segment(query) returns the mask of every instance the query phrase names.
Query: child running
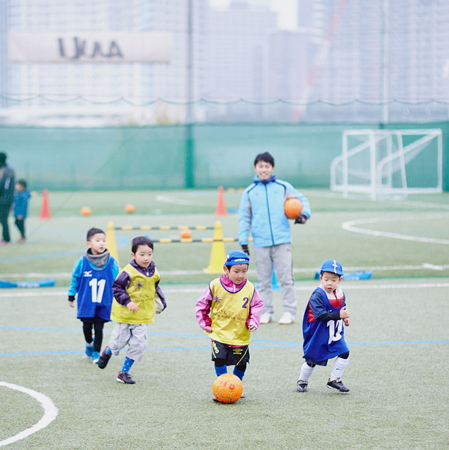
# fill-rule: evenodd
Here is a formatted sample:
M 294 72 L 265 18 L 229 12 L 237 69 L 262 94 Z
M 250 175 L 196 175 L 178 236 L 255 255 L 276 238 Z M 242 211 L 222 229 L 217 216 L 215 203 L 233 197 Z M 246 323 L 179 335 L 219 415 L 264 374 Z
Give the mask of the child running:
M 299 380 L 297 382 L 297 392 L 307 392 L 308 381 L 313 372 L 316 365 L 326 366 L 328 359 L 336 357 L 331 375 L 327 383 L 327 387 L 342 392 L 349 392 L 348 388 L 342 382 L 341 378 L 348 364 L 349 351 L 344 338 L 344 326 L 350 326 L 350 315 L 346 307 L 344 294 L 339 284 L 342 280 L 343 272 L 341 264 L 335 260 L 326 260 L 321 267 L 320 279 L 321 283 L 319 287 L 315 289 L 310 298 L 306 308 L 303 320 L 303 332 L 304 340 L 303 344 L 305 361 L 302 366 Z
M 215 371 L 217 376 L 227 373 L 227 366 L 234 365 L 234 374 L 242 380 L 246 370 L 250 357 L 249 353 L 250 333 L 259 327 L 261 311 L 263 306 L 262 300 L 252 283 L 246 279 L 250 257 L 242 251 L 230 251 L 223 268 L 225 274 L 212 281 L 209 286 L 202 294 L 196 305 L 196 317 L 199 324 L 212 339 L 212 360 L 215 364 Z
M 85 255 L 77 260 L 74 267 L 71 284 L 68 294 L 69 307 L 74 307 L 75 295 L 78 294 L 77 316 L 83 323 L 83 330 L 86 343 L 85 355 L 91 359 L 94 364 L 98 364 L 102 343 L 104 323 L 110 321 L 111 308 L 113 299 L 112 290 L 112 284 L 119 272 L 118 263 L 109 253 L 106 247 L 106 235 L 101 229 L 91 228 L 87 233 L 87 250 Z M 91 334 L 94 327 L 95 339 Z
M 146 347 L 148 323 L 154 322 L 155 304 L 155 295 L 159 297 L 165 310 L 166 304 L 164 295 L 159 285 L 160 276 L 152 260 L 154 245 L 149 238 L 142 236 L 133 239 L 131 255 L 134 259 L 122 271 L 113 284 L 114 301 L 112 307 L 111 318 L 116 323 L 109 344 L 100 356 L 98 366 L 101 370 L 106 367 L 112 355 L 118 355 L 121 349 L 129 345 L 127 353 L 122 369 L 118 374 L 117 381 L 126 384 L 136 384 L 129 371 L 135 361 L 140 362 Z

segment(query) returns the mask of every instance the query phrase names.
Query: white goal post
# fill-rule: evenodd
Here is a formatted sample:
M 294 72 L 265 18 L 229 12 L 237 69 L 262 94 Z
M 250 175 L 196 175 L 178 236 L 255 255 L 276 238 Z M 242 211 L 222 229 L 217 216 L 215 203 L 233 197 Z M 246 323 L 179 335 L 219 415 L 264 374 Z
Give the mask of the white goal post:
M 396 195 L 405 196 L 412 193 L 442 193 L 442 160 L 443 156 L 442 141 L 442 131 L 437 129 L 388 130 L 374 129 L 372 130 L 344 130 L 342 138 L 342 154 L 334 159 L 331 164 L 331 190 L 340 191 L 346 196 L 350 193 L 357 193 L 368 194 L 373 200 Z

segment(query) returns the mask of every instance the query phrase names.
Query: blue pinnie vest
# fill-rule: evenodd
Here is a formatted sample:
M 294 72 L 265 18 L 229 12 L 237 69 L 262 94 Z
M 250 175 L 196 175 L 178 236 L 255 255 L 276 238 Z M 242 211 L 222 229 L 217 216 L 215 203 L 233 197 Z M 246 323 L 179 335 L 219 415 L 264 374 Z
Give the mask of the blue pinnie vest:
M 303 358 L 307 359 L 310 358 L 317 362 L 328 360 L 349 351 L 344 339 L 344 326 L 343 319 L 336 320 L 322 321 L 316 320 L 312 322 L 308 322 L 308 316 L 309 304 L 308 302 L 303 319 L 303 332 L 304 340 L 303 344 L 304 354 Z M 345 306 L 345 300 L 339 308 L 335 308 L 330 302 L 325 291 L 318 287 L 314 292 L 318 292 L 322 299 L 325 307 L 328 312 L 336 312 Z
M 112 272 L 112 258 L 110 258 L 106 265 L 101 269 L 93 269 L 88 260 L 84 255 L 83 260 L 82 274 L 79 285 L 77 303 L 77 318 L 91 318 L 97 316 L 106 321 L 110 321 L 111 310 L 113 297 L 112 286 L 114 279 Z

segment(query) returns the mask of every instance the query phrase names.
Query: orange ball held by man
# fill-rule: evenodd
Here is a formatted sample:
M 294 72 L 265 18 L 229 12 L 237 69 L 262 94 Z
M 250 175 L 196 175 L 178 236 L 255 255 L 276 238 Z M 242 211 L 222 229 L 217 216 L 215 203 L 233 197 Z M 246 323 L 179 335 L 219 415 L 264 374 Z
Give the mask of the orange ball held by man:
M 285 214 L 288 219 L 295 219 L 299 216 L 302 211 L 303 206 L 301 202 L 298 198 L 294 197 L 287 199 L 284 204 L 284 210 Z

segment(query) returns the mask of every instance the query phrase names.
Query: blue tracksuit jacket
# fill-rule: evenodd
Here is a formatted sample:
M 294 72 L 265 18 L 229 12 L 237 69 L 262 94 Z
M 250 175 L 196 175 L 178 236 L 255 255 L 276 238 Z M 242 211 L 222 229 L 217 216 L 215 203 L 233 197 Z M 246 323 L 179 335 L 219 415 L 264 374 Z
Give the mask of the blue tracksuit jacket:
M 24 220 L 27 216 L 28 205 L 28 201 L 31 196 L 30 192 L 28 190 L 24 190 L 24 191 L 19 192 L 15 195 L 14 204 L 14 215 L 16 218 L 20 215 L 22 215 Z
M 289 222 L 284 212 L 284 202 L 289 198 L 296 197 L 302 202 L 303 206 L 302 214 L 309 218 L 311 213 L 309 202 L 304 195 L 292 187 L 290 183 L 279 180 L 273 175 L 268 182 L 261 182 L 256 175 L 252 184 L 246 188 L 242 195 L 239 211 L 239 241 L 240 245 L 248 245 L 249 227 L 253 238 L 253 243 L 255 247 L 267 247 L 291 242 L 291 232 Z

